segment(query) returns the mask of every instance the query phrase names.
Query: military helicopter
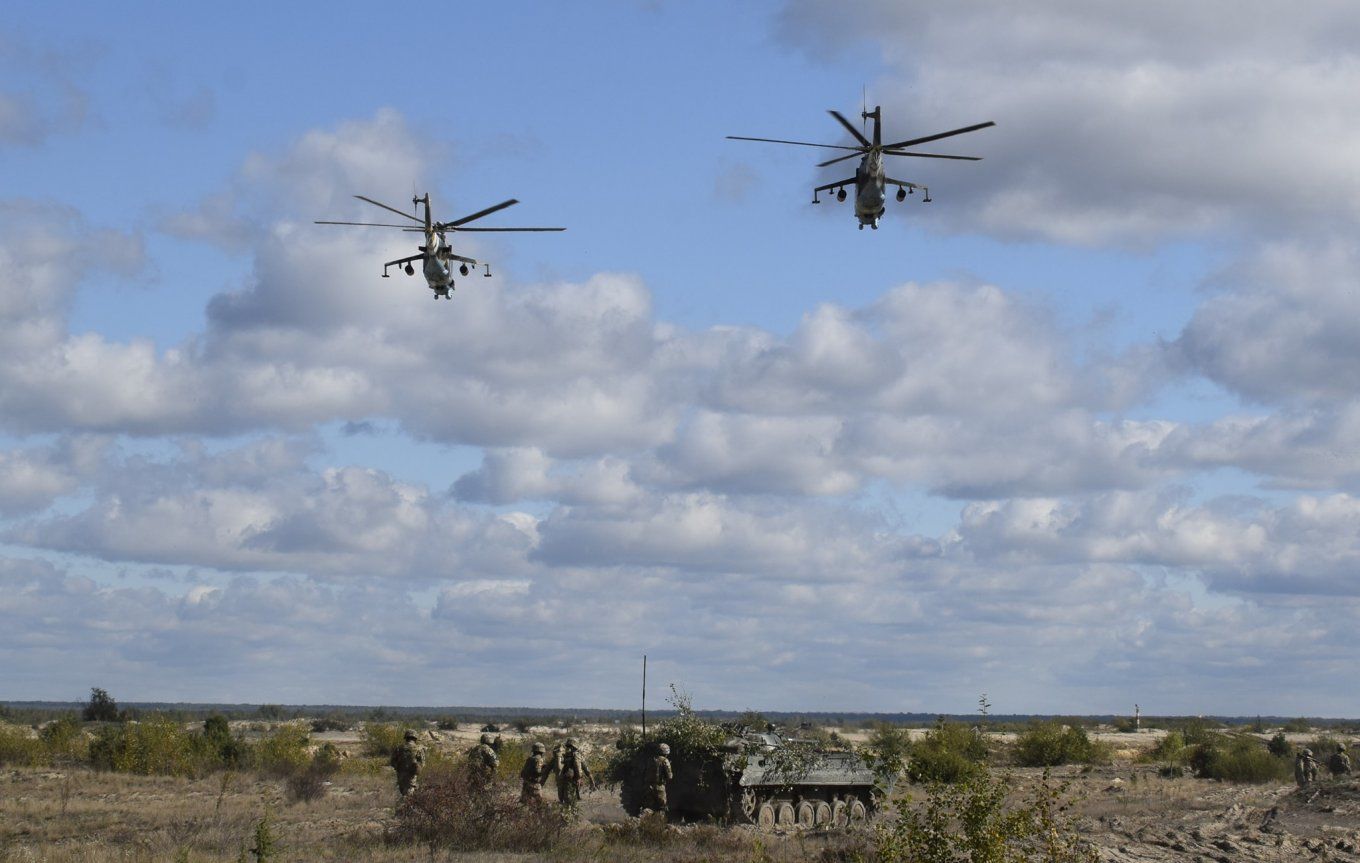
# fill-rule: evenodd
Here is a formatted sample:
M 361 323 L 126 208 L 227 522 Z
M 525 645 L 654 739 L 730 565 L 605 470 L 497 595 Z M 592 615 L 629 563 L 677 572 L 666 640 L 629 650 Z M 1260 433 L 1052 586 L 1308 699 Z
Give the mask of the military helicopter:
M 896 200 L 901 202 L 918 188 L 923 191 L 923 203 L 931 202 L 928 187 L 886 176 L 882 156 L 904 156 L 941 159 L 977 161 L 980 157 L 914 152 L 906 152 L 905 148 L 993 126 L 991 121 L 936 134 L 883 145 L 881 139 L 881 106 L 876 106 L 873 112 L 862 109 L 862 120 L 874 122 L 872 142 L 835 109 L 828 112 L 859 142 L 857 146 L 833 145 L 775 139 L 734 136 L 726 136 L 733 140 L 755 141 L 848 150 L 850 154 L 819 163 L 818 167 L 824 167 L 861 155 L 861 161 L 853 177 L 819 186 L 814 189 L 813 205 L 819 203 L 818 193 L 835 189 L 837 201 L 845 201 L 847 185 L 853 184 L 855 189 L 855 213 L 860 231 L 866 224 L 877 230 L 879 218 L 885 213 L 886 185 L 897 185 Z
M 415 275 L 414 262 L 421 261 L 423 274 L 436 299 L 451 299 L 450 293 L 454 288 L 452 261 L 459 261 L 458 273 L 463 276 L 469 275 L 469 267 L 484 266 L 484 277 L 490 277 L 489 264 L 481 264 L 475 259 L 455 254 L 446 239 L 446 234 L 452 232 L 533 232 L 564 231 L 566 228 L 554 227 L 550 228 L 464 227 L 469 223 L 518 203 L 516 199 L 507 200 L 452 222 L 436 222 L 432 220 L 429 194 L 412 198 L 413 207 L 424 206 L 423 219 L 359 194 L 353 197 L 416 222 L 421 228 L 403 224 L 368 223 L 339 221 L 316 221 L 315 224 L 368 226 L 396 228 L 410 232 L 424 232 L 425 244 L 418 247 L 417 254 L 384 263 L 382 277 L 388 279 L 390 266 L 401 266 L 408 276 Z

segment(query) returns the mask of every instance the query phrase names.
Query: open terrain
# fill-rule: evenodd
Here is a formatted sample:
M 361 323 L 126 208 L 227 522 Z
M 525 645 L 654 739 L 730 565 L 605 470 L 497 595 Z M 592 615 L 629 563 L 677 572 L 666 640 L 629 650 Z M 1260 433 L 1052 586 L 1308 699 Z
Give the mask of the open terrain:
M 190 778 L 95 772 L 86 767 L 8 768 L 0 773 L 0 861 L 250 861 L 259 820 L 267 813 L 279 860 L 413 861 L 418 860 L 756 860 L 781 861 L 872 860 L 872 827 L 855 833 L 762 834 L 749 827 L 721 828 L 705 825 L 647 830 L 625 816 L 611 788 L 586 796 L 579 819 L 552 851 L 513 855 L 433 849 L 396 838 L 395 795 L 391 770 L 357 753 L 360 738 L 346 731 L 313 735 L 317 746 L 329 742 L 348 754 L 320 800 L 291 803 L 282 781 L 244 773 L 221 772 Z M 1237 784 L 1186 777 L 1168 778 L 1137 758 L 1161 737 L 1159 732 L 1095 735 L 1115 745 L 1112 762 L 1092 767 L 1066 766 L 1052 770 L 1053 777 L 1067 783 L 1078 833 L 1099 849 L 1100 859 L 1120 863 L 1175 861 L 1360 861 L 1360 781 L 1327 779 L 1302 792 L 1291 783 Z M 456 756 L 475 740 L 476 730 L 431 731 L 426 732 L 426 744 Z M 601 727 L 577 731 L 599 755 L 606 748 L 611 730 Z M 1042 776 L 1038 768 L 1010 768 L 1020 789 Z M 903 782 L 898 788 L 898 800 L 920 799 L 925 790 Z M 520 745 L 518 733 L 504 732 L 506 748 Z M 508 796 L 517 790 L 507 775 L 501 781 Z

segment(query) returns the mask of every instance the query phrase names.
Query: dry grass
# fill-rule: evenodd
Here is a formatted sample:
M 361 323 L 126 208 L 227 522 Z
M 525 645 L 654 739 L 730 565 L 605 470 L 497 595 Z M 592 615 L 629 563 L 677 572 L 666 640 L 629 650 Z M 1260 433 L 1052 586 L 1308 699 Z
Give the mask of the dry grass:
M 391 772 L 348 769 L 335 775 L 326 795 L 314 803 L 288 803 L 283 780 L 236 774 L 216 774 L 197 779 L 92 772 L 84 768 L 59 772 L 36 767 L 0 771 L 0 863 L 180 863 L 233 863 L 251 841 L 256 823 L 267 809 L 285 861 L 354 861 L 358 863 L 406 863 L 429 860 L 469 863 L 583 863 L 600 860 L 626 863 L 700 861 L 766 861 L 770 863 L 810 863 L 824 859 L 824 852 L 845 847 L 854 837 L 762 836 L 748 830 L 701 825 L 682 827 L 626 821 L 608 791 L 588 796 L 586 816 L 569 827 L 550 849 L 531 853 L 457 851 L 402 839 L 396 812 L 397 797 Z M 511 786 L 502 786 L 501 795 L 516 793 Z

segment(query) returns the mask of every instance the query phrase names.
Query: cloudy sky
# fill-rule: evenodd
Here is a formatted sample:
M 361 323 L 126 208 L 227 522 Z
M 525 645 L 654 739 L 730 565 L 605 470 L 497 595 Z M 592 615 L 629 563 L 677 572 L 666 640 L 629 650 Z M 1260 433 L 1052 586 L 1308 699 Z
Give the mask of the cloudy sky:
M 673 681 L 708 708 L 968 712 L 985 692 L 996 711 L 1360 715 L 1352 681 L 1360 636 L 1360 112 L 1360 11 L 1352 3 L 1036 1 L 1019 13 L 1003 2 L 613 2 L 395 6 L 255 3 L 195 7 L 18 1 L 0 24 L 0 699 L 79 699 L 97 685 L 126 700 L 633 707 L 645 652 L 655 695 Z M 934 204 L 890 202 L 880 231 L 857 231 L 848 204 L 808 205 L 810 186 L 839 178 L 810 149 L 727 141 L 729 134 L 845 143 L 827 108 L 855 117 L 866 94 L 895 140 L 989 120 L 998 124 L 938 149 L 985 157 L 976 163 L 900 159 L 892 174 L 931 186 Z M 419 279 L 379 279 L 382 261 L 412 252 L 411 234 L 311 223 L 385 216 L 350 197 L 359 193 L 401 206 L 427 190 L 446 221 L 514 196 L 523 202 L 482 224 L 568 226 L 566 234 L 468 234 L 458 251 L 491 261 L 494 277 L 460 279 L 452 302 L 435 302 Z

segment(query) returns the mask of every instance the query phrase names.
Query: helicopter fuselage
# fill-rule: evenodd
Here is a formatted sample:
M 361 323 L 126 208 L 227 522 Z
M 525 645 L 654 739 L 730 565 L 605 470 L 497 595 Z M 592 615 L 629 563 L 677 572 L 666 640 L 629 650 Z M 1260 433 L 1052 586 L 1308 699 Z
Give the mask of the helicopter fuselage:
M 881 155 L 876 151 L 871 151 L 862 158 L 855 177 L 855 214 L 860 224 L 876 226 L 878 218 L 884 213 L 886 200 L 884 179 L 885 173 Z
M 450 250 L 443 236 L 433 231 L 426 233 L 426 254 L 423 262 L 422 271 L 428 285 L 437 295 L 446 297 L 454 282 L 449 255 Z

